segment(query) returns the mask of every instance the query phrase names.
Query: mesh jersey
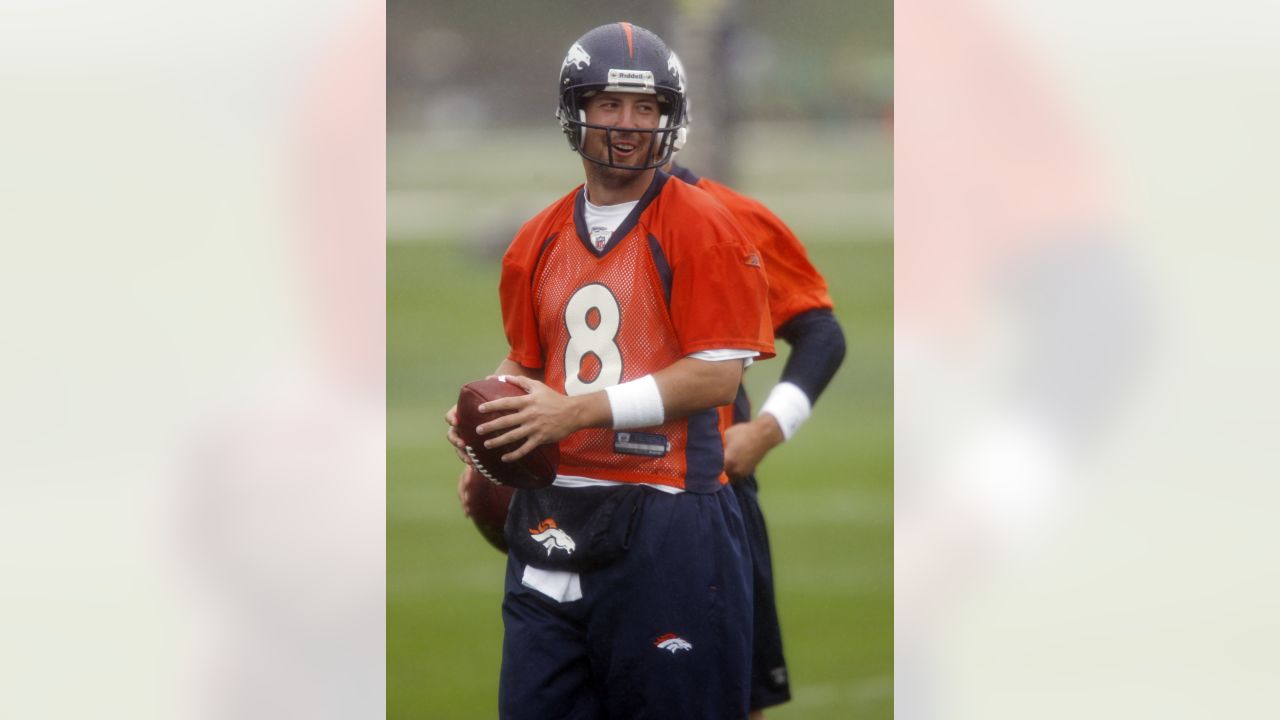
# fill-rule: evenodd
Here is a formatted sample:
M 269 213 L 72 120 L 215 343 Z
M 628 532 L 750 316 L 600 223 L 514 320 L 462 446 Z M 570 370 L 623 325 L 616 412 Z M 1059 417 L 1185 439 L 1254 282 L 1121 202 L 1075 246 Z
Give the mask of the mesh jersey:
M 729 211 L 744 230 L 761 255 L 768 277 L 769 288 L 768 299 L 770 316 L 775 331 L 798 314 L 815 309 L 832 309 L 833 305 L 825 280 L 809 260 L 804 246 L 785 224 L 763 204 L 724 185 L 695 175 L 685 168 L 676 166 L 673 176 L 704 190 Z M 726 427 L 734 422 L 749 419 L 750 413 L 745 393 L 740 391 L 735 405 L 725 406 L 720 411 L 722 425 Z
M 772 333 L 767 311 L 767 284 L 758 254 L 728 212 L 703 192 L 658 171 L 645 195 L 600 251 L 592 246 L 583 218 L 583 190 L 579 187 L 523 226 L 504 257 L 500 293 L 510 359 L 526 367 L 543 369 L 546 385 L 570 395 L 592 392 L 659 371 L 682 357 L 701 350 L 732 348 L 756 350 L 765 358 L 773 356 Z M 718 413 L 712 409 L 633 432 L 591 427 L 574 433 L 560 442 L 560 473 L 598 479 L 666 485 L 698 492 L 711 492 L 725 481 Z

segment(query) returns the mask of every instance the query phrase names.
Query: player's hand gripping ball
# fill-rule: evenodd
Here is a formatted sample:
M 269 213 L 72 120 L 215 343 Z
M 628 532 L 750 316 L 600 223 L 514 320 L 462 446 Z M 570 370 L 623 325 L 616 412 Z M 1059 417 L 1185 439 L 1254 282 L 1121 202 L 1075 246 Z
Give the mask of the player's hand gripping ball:
M 517 442 L 494 448 L 484 448 L 484 437 L 475 432 L 477 426 L 511 413 L 507 411 L 481 413 L 478 408 L 481 404 L 493 400 L 526 394 L 520 386 L 497 379 L 486 379 L 468 383 L 461 389 L 457 406 L 457 433 L 466 445 L 466 451 L 477 471 L 492 482 L 516 488 L 535 489 L 549 486 L 555 478 L 559 460 L 559 443 L 550 443 L 538 446 L 523 457 L 511 463 L 503 462 L 501 456 L 517 449 L 521 443 Z

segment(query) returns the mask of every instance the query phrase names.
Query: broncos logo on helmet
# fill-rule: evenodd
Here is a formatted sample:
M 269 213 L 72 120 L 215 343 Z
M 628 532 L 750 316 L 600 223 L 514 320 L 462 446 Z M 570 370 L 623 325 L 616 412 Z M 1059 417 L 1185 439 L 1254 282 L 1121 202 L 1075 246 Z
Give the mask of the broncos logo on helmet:
M 682 63 L 674 50 L 669 56 L 667 65 L 668 69 L 677 80 L 681 92 L 685 92 L 685 72 Z
M 572 64 L 576 70 L 581 70 L 586 66 L 590 65 L 591 59 L 590 55 L 585 51 L 579 43 L 574 43 L 569 50 L 562 65 L 562 69 L 566 68 Z

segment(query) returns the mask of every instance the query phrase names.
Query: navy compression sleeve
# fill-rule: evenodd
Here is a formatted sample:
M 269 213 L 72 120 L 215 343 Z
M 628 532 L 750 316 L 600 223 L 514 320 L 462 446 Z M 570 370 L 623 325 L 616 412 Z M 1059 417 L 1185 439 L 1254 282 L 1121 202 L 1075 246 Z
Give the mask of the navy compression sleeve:
M 799 387 L 814 405 L 842 363 L 846 350 L 845 338 L 841 327 L 829 309 L 815 309 L 798 314 L 778 328 L 776 335 L 786 341 L 792 348 L 780 378 L 780 382 L 790 382 Z

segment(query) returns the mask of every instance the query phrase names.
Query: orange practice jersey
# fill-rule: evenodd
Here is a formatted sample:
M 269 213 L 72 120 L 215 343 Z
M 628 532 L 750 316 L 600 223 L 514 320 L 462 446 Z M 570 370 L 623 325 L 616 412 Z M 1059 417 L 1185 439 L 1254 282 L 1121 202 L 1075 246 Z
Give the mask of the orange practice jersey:
M 805 248 L 791 230 L 763 204 L 724 185 L 695 175 L 685 168 L 676 166 L 674 176 L 705 191 L 728 210 L 747 234 L 748 238 L 760 253 L 767 273 L 769 286 L 769 313 L 775 331 L 798 314 L 815 309 L 832 309 L 833 305 L 825 280 L 808 259 Z M 722 424 L 726 427 L 733 423 L 733 405 L 721 408 Z
M 504 257 L 500 292 L 510 359 L 528 368 L 543 368 L 546 385 L 570 395 L 592 392 L 659 371 L 684 356 L 703 350 L 734 348 L 758 351 L 763 359 L 773 355 L 767 284 L 760 257 L 728 211 L 704 192 L 658 171 L 650 188 L 600 251 L 593 247 L 583 219 L 584 195 L 581 186 L 523 225 Z M 560 441 L 560 474 L 598 479 L 656 484 L 709 493 L 725 481 L 718 413 L 711 409 L 633 432 L 594 428 L 579 431 Z
M 833 303 L 829 295 L 827 283 L 809 260 L 804 246 L 789 228 L 763 204 L 726 186 L 708 179 L 694 176 L 682 167 L 675 177 L 692 178 L 697 187 L 707 192 L 730 212 L 746 233 L 749 240 L 761 254 L 769 283 L 769 311 L 775 331 L 796 315 L 814 309 L 833 309 Z

